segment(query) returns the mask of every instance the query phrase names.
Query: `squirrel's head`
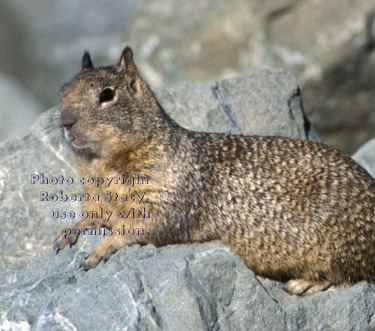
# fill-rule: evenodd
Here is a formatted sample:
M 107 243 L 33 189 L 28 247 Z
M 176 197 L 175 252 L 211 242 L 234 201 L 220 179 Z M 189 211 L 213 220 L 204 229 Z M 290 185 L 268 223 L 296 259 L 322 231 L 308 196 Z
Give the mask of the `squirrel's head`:
M 160 114 L 163 112 L 159 106 L 156 99 L 148 86 L 141 77 L 133 59 L 133 51 L 127 46 L 123 51 L 118 64 L 114 66 L 94 68 L 89 52 L 84 53 L 81 64 L 81 71 L 68 83 L 64 85 L 60 92 L 61 110 L 61 120 L 65 137 L 77 151 L 81 150 L 100 157 L 108 158 L 115 156 L 117 152 L 134 149 L 141 144 L 158 129 L 158 123 L 162 123 Z

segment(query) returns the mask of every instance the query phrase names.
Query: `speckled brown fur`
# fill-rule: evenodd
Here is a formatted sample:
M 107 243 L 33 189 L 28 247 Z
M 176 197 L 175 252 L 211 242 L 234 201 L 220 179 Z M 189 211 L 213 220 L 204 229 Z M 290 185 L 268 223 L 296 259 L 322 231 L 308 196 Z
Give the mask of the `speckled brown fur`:
M 149 199 L 146 207 L 152 218 L 123 220 L 115 215 L 107 222 L 100 220 L 82 220 L 71 227 L 84 229 L 92 226 L 112 228 L 124 225 L 128 228 L 143 228 L 149 236 L 107 236 L 82 265 L 85 270 L 95 267 L 102 259 L 106 260 L 121 247 L 135 243 L 161 245 L 219 240 L 241 256 L 246 265 L 257 274 L 285 282 L 287 291 L 296 294 L 307 294 L 326 289 L 333 284 L 346 284 L 364 280 L 375 281 L 375 182 L 366 171 L 350 158 L 337 150 L 317 143 L 286 138 L 231 135 L 193 132 L 179 126 L 167 116 L 136 68 L 130 47 L 123 50 L 118 66 L 94 68 L 87 52 L 82 61 L 82 70 L 73 80 L 64 86 L 61 92 L 62 123 L 72 144 L 85 145 L 80 149 L 75 148 L 76 164 L 82 177 L 113 177 L 119 174 L 149 176 L 149 183 L 132 187 L 113 185 L 106 189 L 85 186 L 86 192 L 100 194 L 109 191 L 125 194 L 142 193 Z M 89 211 L 102 209 L 115 212 L 140 207 L 134 202 L 102 202 L 84 202 L 83 209 Z M 54 247 L 57 251 L 77 242 L 77 237 L 73 234 L 64 238 L 62 231 L 55 240 Z M 114 94 L 103 98 L 103 89 L 110 87 Z

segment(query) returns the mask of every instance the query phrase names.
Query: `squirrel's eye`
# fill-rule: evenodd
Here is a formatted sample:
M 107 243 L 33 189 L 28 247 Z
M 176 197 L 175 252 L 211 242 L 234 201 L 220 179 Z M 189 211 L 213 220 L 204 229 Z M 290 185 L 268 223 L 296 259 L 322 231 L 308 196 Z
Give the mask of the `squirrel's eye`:
M 102 103 L 108 102 L 113 100 L 115 96 L 115 91 L 111 88 L 107 88 L 109 87 L 105 88 L 100 92 L 99 98 L 99 102 Z

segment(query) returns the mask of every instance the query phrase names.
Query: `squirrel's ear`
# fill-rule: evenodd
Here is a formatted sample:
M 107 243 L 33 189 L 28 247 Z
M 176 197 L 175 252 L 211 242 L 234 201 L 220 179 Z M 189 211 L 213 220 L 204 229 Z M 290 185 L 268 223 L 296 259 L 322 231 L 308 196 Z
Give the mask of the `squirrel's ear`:
M 85 69 L 93 69 L 94 67 L 94 66 L 91 60 L 90 54 L 86 51 L 85 52 L 82 58 L 81 65 L 81 71 Z
M 132 89 L 136 91 L 136 83 L 135 85 L 137 78 L 137 68 L 134 62 L 133 57 L 133 53 L 132 49 L 128 46 L 123 50 L 118 64 L 120 68 L 125 74 L 125 79 L 129 80 L 129 85 Z
M 133 66 L 135 66 L 133 58 L 133 53 L 132 49 L 128 46 L 126 46 L 122 52 L 119 62 L 119 65 L 123 70 L 128 71 Z

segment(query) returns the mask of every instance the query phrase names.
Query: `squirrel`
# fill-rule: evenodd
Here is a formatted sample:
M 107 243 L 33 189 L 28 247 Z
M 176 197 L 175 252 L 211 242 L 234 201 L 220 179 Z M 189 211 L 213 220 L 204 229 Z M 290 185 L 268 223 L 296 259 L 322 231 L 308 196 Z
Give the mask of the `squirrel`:
M 337 149 L 315 142 L 275 136 L 266 137 L 194 132 L 181 127 L 167 115 L 135 65 L 131 48 L 123 49 L 118 65 L 95 68 L 87 51 L 83 56 L 79 73 L 60 90 L 61 124 L 66 139 L 73 149 L 79 174 L 85 178 L 104 178 L 107 186 L 84 184 L 85 194 L 103 196 L 110 191 L 123 199 L 103 199 L 82 201 L 83 211 L 105 212 L 110 218 L 84 218 L 72 226 L 61 230 L 53 243 L 56 254 L 66 246 L 76 244 L 79 235 L 90 229 L 101 229 L 113 232 L 117 229 L 117 235 L 107 235 L 80 266 L 84 271 L 96 267 L 102 260 L 106 262 L 119 248 L 134 244 L 152 244 L 157 246 L 218 240 L 235 252 L 256 275 L 264 276 L 284 283 L 284 290 L 291 294 L 304 295 L 328 289 L 333 284 L 352 284 L 362 280 L 375 281 L 375 181 L 360 165 Z M 148 211 L 139 216 L 123 218 L 120 211 L 137 210 L 143 204 Z M 138 179 L 136 185 L 126 185 L 119 182 L 121 176 Z M 127 235 L 120 233 L 121 228 L 143 230 L 143 234 Z M 147 202 L 140 204 L 137 195 L 144 197 Z

